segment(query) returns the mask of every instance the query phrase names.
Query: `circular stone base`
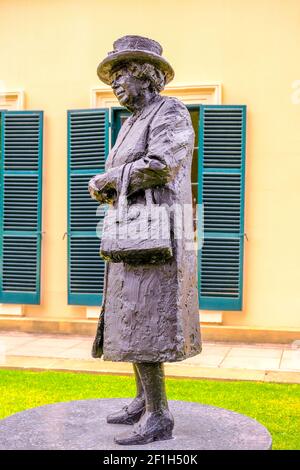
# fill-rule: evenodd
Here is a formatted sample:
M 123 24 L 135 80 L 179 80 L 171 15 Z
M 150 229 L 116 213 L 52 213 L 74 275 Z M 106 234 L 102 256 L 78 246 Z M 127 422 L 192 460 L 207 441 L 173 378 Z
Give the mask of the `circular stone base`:
M 133 426 L 107 424 L 106 419 L 107 415 L 119 409 L 131 401 L 127 399 L 94 399 L 52 404 L 20 412 L 0 421 L 0 449 L 24 449 L 29 450 L 46 449 L 69 450 L 73 449 L 92 450 L 134 449 L 195 450 L 247 450 L 266 450 L 271 449 L 272 441 L 270 434 L 261 424 L 251 418 L 223 409 L 191 402 L 175 401 L 169 401 L 169 407 L 175 419 L 175 425 L 172 439 L 163 441 L 156 441 L 150 444 L 133 446 L 121 446 L 114 443 L 114 436 L 131 430 Z

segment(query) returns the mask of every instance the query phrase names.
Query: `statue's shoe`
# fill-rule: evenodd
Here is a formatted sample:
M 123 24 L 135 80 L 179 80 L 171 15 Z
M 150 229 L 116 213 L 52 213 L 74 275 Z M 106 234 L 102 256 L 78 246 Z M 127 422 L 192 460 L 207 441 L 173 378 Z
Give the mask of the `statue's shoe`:
M 172 432 L 174 425 L 174 420 L 172 415 L 168 409 L 164 409 L 156 412 L 147 412 L 142 416 L 140 420 L 129 434 L 125 434 L 125 433 L 115 437 L 115 442 L 120 445 L 136 445 L 145 444 L 160 440 L 167 440 L 172 438 Z
M 128 424 L 128 425 L 132 424 L 137 423 L 140 419 L 145 410 L 145 399 L 140 400 L 136 399 L 129 405 L 124 407 L 120 410 L 107 416 L 107 423 L 112 424 Z

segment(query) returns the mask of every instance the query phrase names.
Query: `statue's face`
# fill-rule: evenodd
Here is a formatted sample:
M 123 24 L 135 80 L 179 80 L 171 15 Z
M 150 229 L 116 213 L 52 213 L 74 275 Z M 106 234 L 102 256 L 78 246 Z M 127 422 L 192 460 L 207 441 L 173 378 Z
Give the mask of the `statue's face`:
M 149 85 L 148 81 L 145 81 L 135 77 L 132 74 L 126 67 L 123 67 L 118 70 L 112 74 L 112 79 L 111 86 L 116 97 L 121 105 L 126 107 L 129 109 L 133 109 L 137 103 L 139 99 L 145 92 Z

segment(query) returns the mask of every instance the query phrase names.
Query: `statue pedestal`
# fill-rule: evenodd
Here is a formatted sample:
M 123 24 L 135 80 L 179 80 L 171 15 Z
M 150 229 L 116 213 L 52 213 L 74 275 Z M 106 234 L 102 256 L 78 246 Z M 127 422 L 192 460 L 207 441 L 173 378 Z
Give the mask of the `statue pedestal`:
M 157 441 L 149 444 L 137 446 L 121 446 L 114 443 L 114 436 L 121 433 L 132 427 L 125 425 L 114 425 L 105 423 L 107 414 L 114 412 L 131 401 L 127 399 L 94 399 L 52 404 L 20 412 L 0 421 L 0 450 L 17 449 L 36 450 L 40 449 L 63 450 L 79 449 L 86 450 L 128 450 L 132 449 L 173 450 L 266 450 L 271 449 L 272 439 L 267 429 L 256 421 L 243 415 L 223 409 L 191 402 L 175 401 L 169 401 L 169 406 L 175 420 L 173 439 L 165 441 Z

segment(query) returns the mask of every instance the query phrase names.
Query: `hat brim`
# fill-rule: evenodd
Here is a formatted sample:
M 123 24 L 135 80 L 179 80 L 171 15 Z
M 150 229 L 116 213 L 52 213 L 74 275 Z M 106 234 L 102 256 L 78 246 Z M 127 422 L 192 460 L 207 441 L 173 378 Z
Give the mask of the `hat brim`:
M 165 74 L 166 80 L 166 84 L 170 82 L 174 77 L 174 71 L 170 64 L 162 57 L 160 55 L 139 50 L 135 51 L 129 50 L 127 51 L 117 52 L 109 55 L 99 64 L 97 70 L 97 74 L 101 81 L 109 85 L 111 84 L 111 74 L 113 69 L 119 64 L 125 63 L 132 60 L 143 63 L 147 62 L 153 64 Z

